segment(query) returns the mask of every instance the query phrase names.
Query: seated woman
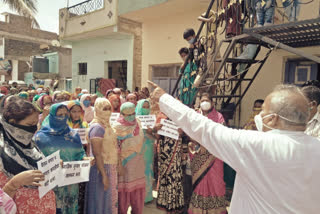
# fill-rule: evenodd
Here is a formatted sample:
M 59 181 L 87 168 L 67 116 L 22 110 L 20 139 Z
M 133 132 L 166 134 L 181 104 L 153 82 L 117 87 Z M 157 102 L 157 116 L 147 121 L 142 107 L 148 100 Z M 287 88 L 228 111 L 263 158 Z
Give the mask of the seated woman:
M 29 102 L 16 97 L 15 99 L 8 99 L 4 107 L 3 115 L 0 118 L 1 131 L 0 142 L 0 187 L 4 189 L 7 192 L 5 185 L 11 181 L 18 174 L 31 170 L 37 170 L 37 162 L 44 157 L 33 141 L 32 138 L 37 129 L 37 126 L 39 113 L 33 105 Z M 37 213 L 56 214 L 56 209 L 55 196 L 53 191 L 48 192 L 45 196 L 40 199 L 38 189 L 32 185 L 36 185 L 38 184 L 31 182 L 26 183 L 21 183 L 17 185 L 9 185 L 10 196 L 14 196 L 13 198 L 17 208 L 18 213 L 31 214 Z M 43 175 L 38 171 L 33 171 L 32 174 L 35 182 L 42 181 Z M 22 180 L 27 179 L 25 176 Z
M 88 135 L 92 149 L 92 154 L 96 161 L 96 165 L 91 167 L 89 182 L 86 189 L 86 213 L 95 214 L 103 214 L 107 213 L 118 214 L 118 194 L 117 185 L 118 181 L 117 177 L 118 159 L 118 152 L 117 139 L 110 125 L 109 121 L 112 109 L 110 102 L 104 98 L 97 98 L 94 108 L 95 109 L 93 122 L 92 121 Z
M 200 214 L 204 213 L 213 214 L 225 214 L 227 202 L 225 198 L 225 194 L 226 190 L 225 186 L 223 170 L 223 162 L 211 154 L 203 147 L 199 143 L 194 142 L 190 147 L 191 164 L 192 180 L 192 185 L 193 191 L 189 207 L 188 214 Z M 200 113 L 206 116 L 215 122 L 223 124 L 224 123 L 224 119 L 221 113 L 218 112 L 214 109 L 210 95 L 206 93 L 201 95 Z
M 45 156 L 47 156 L 59 150 L 61 159 L 65 162 L 70 161 L 75 161 L 84 160 L 85 152 L 82 146 L 81 140 L 78 133 L 72 129 L 67 125 L 67 121 L 69 117 L 68 107 L 61 103 L 59 103 L 51 106 L 49 115 L 43 123 L 43 127 L 39 130 L 35 136 L 35 141 L 38 146 Z M 78 206 L 79 184 L 67 185 L 69 186 L 58 187 L 54 189 L 56 195 L 57 209 L 57 213 L 72 214 L 78 214 Z
M 143 154 L 141 154 L 141 148 L 142 150 L 144 135 L 140 123 L 136 120 L 135 113 L 135 104 L 128 102 L 122 104 L 120 111 L 120 116 L 117 120 L 113 125 L 113 128 L 117 136 L 120 153 L 120 159 L 122 167 L 119 169 L 121 172 L 118 179 L 119 209 L 119 214 L 126 214 L 130 205 L 132 208 L 132 213 L 138 214 L 142 214 L 144 205 L 145 193 L 145 169 L 144 165 Z

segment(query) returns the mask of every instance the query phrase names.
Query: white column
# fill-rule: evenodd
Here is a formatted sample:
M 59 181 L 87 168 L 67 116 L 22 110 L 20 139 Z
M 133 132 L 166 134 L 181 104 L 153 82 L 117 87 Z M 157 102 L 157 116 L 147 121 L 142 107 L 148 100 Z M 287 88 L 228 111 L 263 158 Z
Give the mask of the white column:
M 20 61 L 16 60 L 12 60 L 12 79 L 13 81 L 17 81 L 18 79 L 18 62 Z
M 1 80 L 0 81 L 3 82 L 5 81 L 5 75 L 1 75 Z

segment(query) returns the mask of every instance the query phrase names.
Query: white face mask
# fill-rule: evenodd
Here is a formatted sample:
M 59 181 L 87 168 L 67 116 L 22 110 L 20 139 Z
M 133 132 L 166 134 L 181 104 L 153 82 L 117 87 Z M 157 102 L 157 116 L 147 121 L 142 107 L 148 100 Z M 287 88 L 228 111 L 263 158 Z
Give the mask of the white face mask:
M 275 114 L 271 114 L 264 116 L 262 119 L 261 113 L 257 115 L 254 118 L 255 124 L 258 131 L 263 131 L 263 126 L 265 126 L 270 129 L 274 129 L 270 127 L 263 123 L 263 119 L 267 118 L 268 117 L 272 116 Z
M 201 102 L 200 106 L 203 111 L 207 111 L 211 109 L 211 103 L 207 101 L 203 101 L 205 102 Z

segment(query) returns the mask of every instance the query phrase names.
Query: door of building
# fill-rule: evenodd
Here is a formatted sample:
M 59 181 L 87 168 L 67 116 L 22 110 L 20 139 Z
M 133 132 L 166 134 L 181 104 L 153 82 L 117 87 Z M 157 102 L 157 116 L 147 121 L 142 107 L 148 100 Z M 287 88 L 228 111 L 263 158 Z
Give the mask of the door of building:
M 159 65 L 153 65 L 151 66 L 152 76 L 152 81 L 159 85 L 162 89 L 163 88 L 166 92 L 171 94 L 178 79 L 180 64 L 163 64 Z

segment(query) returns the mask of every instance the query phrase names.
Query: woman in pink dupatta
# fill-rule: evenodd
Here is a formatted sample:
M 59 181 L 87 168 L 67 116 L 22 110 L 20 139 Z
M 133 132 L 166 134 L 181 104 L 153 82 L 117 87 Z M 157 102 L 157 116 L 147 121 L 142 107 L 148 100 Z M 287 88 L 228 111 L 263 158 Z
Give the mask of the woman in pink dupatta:
M 226 214 L 226 205 L 227 205 L 225 197 L 225 186 L 223 170 L 223 162 L 208 152 L 205 148 L 201 146 L 197 143 L 193 143 L 189 146 L 190 150 L 191 161 L 192 183 L 193 191 L 189 207 L 188 214 Z M 212 107 L 212 101 L 210 95 L 204 92 L 201 97 L 201 108 L 200 113 L 206 116 L 215 122 L 220 123 L 224 123 L 224 117 Z
M 120 157 L 121 167 L 118 179 L 118 192 L 119 214 L 126 214 L 130 205 L 132 208 L 132 213 L 137 214 L 142 214 L 144 205 L 146 184 L 145 181 L 145 166 L 142 152 L 142 148 L 144 139 L 144 134 L 139 121 L 136 120 L 135 111 L 135 106 L 132 102 L 127 102 L 122 104 L 120 110 L 120 116 L 113 125 L 113 128 L 117 136 L 120 153 Z

